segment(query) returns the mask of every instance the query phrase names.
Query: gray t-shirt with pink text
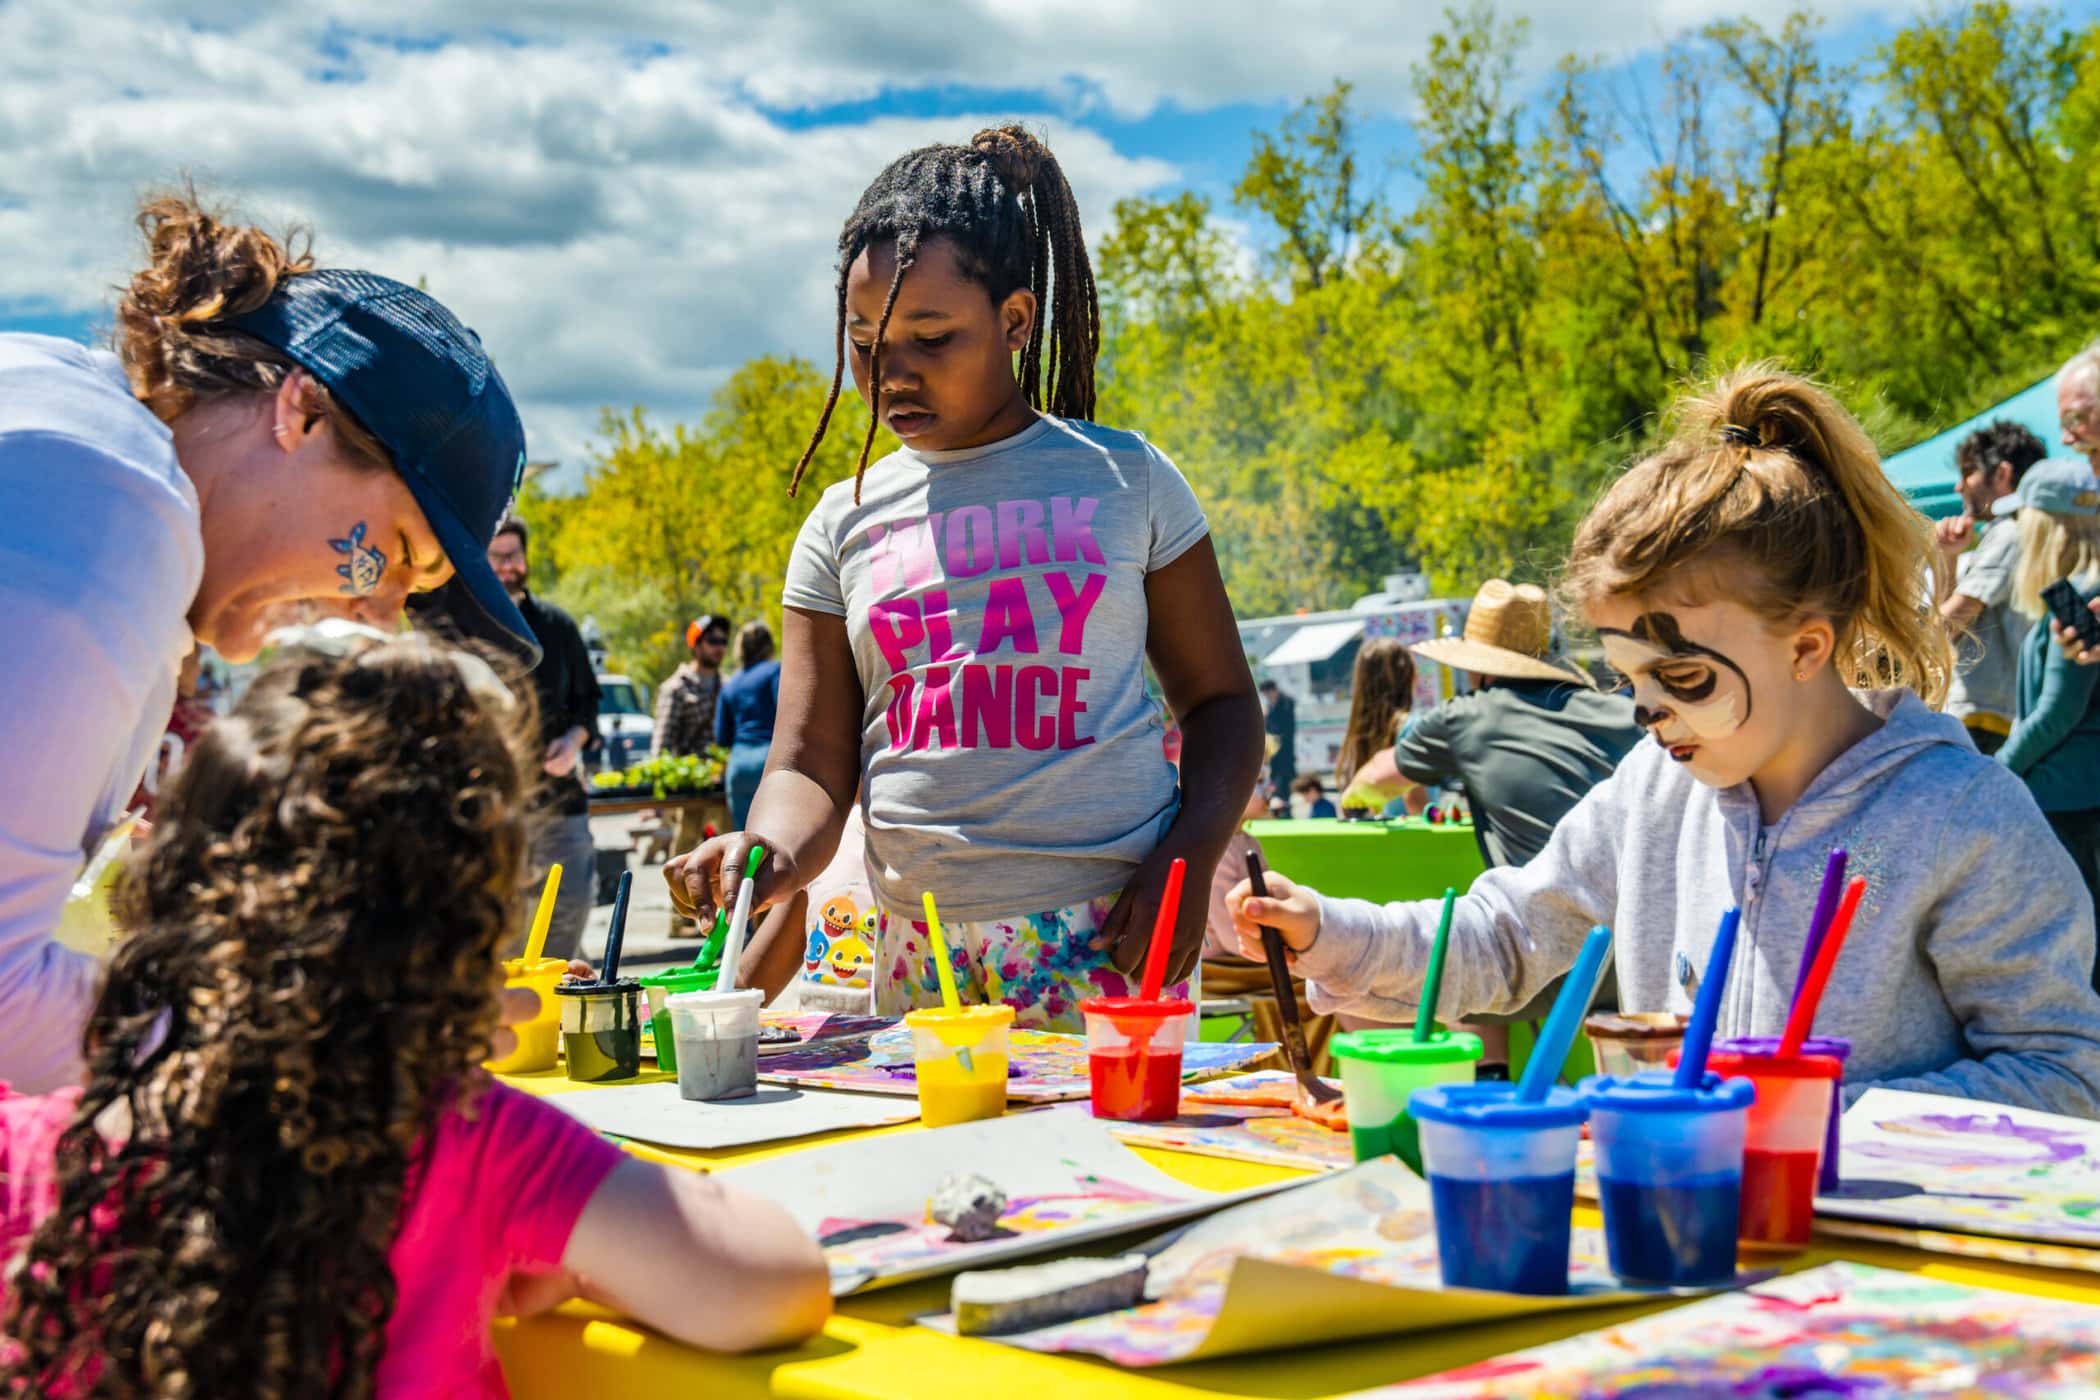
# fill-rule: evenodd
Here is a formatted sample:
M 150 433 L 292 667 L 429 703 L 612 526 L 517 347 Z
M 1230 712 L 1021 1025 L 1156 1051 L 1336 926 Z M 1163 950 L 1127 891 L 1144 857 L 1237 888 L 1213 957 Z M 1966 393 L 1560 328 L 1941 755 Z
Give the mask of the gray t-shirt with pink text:
M 1139 434 L 1045 416 L 1021 433 L 990 445 L 948 452 L 896 451 L 868 468 L 858 506 L 850 479 L 830 487 L 800 529 L 783 589 L 786 606 L 844 617 L 863 695 L 862 790 L 870 879 L 884 907 L 910 913 L 931 889 L 945 918 L 968 921 L 1043 913 L 1118 890 L 1161 839 L 1178 809 L 1177 775 L 1163 754 L 1163 711 L 1143 685 L 1148 620 L 1144 576 L 1171 563 L 1208 533 L 1202 512 L 1180 471 Z

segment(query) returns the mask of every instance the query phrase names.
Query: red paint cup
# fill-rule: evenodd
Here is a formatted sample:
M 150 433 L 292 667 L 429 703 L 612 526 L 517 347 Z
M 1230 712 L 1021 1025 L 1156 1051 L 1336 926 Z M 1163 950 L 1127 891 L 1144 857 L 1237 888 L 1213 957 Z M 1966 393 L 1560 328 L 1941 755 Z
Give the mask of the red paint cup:
M 1080 1004 L 1086 1024 L 1090 1071 L 1091 1105 L 1094 1117 L 1124 1121 L 1166 1121 L 1179 1113 L 1184 1043 L 1194 1008 L 1188 1001 L 1120 997 L 1091 999 Z
M 1841 1074 L 1841 1062 L 1832 1056 L 1804 1055 L 1788 1058 L 1714 1051 L 1708 1058 L 1709 1073 L 1752 1080 L 1756 1097 L 1750 1108 L 1746 1132 L 1739 1229 L 1740 1242 L 1747 1247 L 1788 1252 L 1805 1247 L 1810 1239 L 1821 1158 L 1833 1101 L 1832 1085 Z

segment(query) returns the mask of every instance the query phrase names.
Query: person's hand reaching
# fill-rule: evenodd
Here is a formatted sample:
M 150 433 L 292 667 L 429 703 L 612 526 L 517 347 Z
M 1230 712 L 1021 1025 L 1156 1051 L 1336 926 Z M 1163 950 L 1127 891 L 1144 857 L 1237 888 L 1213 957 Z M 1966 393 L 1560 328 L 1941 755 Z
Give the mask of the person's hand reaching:
M 1958 516 L 1943 518 L 1934 523 L 1934 531 L 1936 544 L 1944 557 L 1951 560 L 1967 550 L 1975 541 L 1975 520 L 1965 513 Z
M 790 896 L 799 886 L 793 862 L 761 835 L 746 831 L 712 838 L 690 852 L 670 858 L 662 867 L 674 908 L 681 914 L 707 923 L 713 921 L 717 908 L 733 908 L 753 846 L 764 846 L 766 854 L 758 870 L 752 908 L 755 914 Z
M 1141 976 L 1174 854 L 1162 847 L 1138 866 L 1093 942 L 1097 951 L 1107 951 L 1111 964 L 1134 981 Z M 1208 870 L 1199 873 L 1193 868 L 1186 874 L 1164 984 L 1173 986 L 1187 978 L 1200 958 L 1208 912 Z
M 1253 896 L 1251 880 L 1241 880 L 1225 897 L 1242 957 L 1258 963 L 1267 961 L 1259 930 L 1264 926 L 1277 929 L 1291 954 L 1303 953 L 1317 941 L 1321 925 L 1321 912 L 1317 893 L 1271 870 L 1264 877 L 1269 894 L 1264 899 Z

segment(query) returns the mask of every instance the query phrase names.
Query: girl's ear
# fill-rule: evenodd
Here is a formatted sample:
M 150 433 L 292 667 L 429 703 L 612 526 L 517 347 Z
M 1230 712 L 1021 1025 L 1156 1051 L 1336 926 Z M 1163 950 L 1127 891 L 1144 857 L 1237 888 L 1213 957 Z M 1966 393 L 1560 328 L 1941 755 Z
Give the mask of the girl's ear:
M 1000 305 L 999 310 L 1002 330 L 1007 348 L 1012 353 L 1018 353 L 1025 348 L 1030 338 L 1039 309 L 1039 303 L 1033 291 L 1023 288 L 1012 292 Z
M 1832 658 L 1835 648 L 1835 630 L 1829 619 L 1819 616 L 1812 616 L 1803 620 L 1795 630 L 1792 643 L 1792 670 L 1796 681 L 1809 679 Z

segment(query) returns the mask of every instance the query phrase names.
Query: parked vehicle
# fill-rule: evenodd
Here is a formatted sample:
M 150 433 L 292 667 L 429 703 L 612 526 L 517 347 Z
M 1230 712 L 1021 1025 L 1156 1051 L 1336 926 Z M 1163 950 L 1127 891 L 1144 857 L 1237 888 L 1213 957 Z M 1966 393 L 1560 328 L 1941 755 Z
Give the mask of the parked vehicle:
M 596 766 L 602 770 L 624 769 L 648 757 L 653 741 L 653 722 L 652 711 L 642 690 L 629 676 L 613 673 L 600 673 L 596 677 L 600 691 L 598 718 L 601 746 L 596 757 Z

